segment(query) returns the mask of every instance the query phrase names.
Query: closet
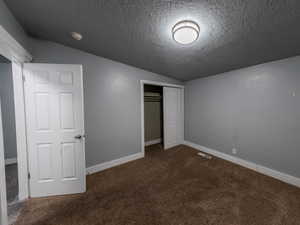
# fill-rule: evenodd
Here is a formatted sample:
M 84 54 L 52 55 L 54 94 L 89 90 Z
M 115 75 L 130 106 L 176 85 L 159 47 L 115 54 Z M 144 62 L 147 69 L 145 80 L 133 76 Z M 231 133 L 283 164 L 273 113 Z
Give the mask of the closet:
M 163 137 L 163 87 L 159 86 L 149 85 L 145 85 L 144 88 L 144 110 L 145 142 L 145 146 L 162 143 Z

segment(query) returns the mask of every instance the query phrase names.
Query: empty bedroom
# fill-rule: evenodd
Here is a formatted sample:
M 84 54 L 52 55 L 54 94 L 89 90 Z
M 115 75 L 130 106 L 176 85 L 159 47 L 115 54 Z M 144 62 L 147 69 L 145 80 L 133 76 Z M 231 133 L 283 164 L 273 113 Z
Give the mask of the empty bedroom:
M 114 0 L 52 0 L 36 1 L 0 0 L 0 225 L 300 225 L 300 75 L 300 1 L 294 0 Z

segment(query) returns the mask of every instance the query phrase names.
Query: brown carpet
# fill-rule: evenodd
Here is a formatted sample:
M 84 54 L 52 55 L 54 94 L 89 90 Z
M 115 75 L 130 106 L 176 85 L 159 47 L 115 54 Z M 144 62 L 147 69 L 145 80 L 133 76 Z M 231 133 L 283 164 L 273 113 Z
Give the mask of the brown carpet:
M 128 225 L 300 225 L 300 189 L 217 158 L 209 160 L 197 156 L 197 151 L 185 146 L 180 146 L 163 152 L 158 145 L 148 147 L 146 158 L 134 161 L 87 177 L 88 190 L 85 194 L 57 197 L 34 199 L 29 200 L 18 219 L 16 225 Z

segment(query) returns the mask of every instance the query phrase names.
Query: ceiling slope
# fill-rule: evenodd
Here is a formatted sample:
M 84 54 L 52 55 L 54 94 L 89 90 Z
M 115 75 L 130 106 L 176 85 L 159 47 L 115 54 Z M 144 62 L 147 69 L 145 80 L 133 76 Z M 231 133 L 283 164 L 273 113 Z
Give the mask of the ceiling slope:
M 300 0 L 232 0 L 228 1 L 220 0 L 93 0 L 84 1 L 80 0 L 45 0 L 41 1 L 31 0 L 22 1 L 18 0 L 6 0 L 7 5 L 28 33 L 36 37 L 53 41 L 143 69 L 182 80 L 188 80 L 220 73 L 265 62 L 297 55 L 300 53 L 300 31 L 299 27 L 300 15 Z M 171 30 L 176 22 L 187 19 L 194 20 L 199 24 L 201 29 L 199 39 L 194 43 L 188 46 L 181 46 L 172 39 Z M 69 34 L 72 30 L 79 32 L 83 35 L 82 41 L 74 41 Z

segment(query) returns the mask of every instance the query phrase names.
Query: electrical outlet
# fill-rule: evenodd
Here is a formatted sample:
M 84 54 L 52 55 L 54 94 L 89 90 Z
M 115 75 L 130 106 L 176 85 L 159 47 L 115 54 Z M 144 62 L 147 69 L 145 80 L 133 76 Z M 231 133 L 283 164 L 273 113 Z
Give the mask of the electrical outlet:
M 232 154 L 237 154 L 237 149 L 235 148 L 232 149 Z

